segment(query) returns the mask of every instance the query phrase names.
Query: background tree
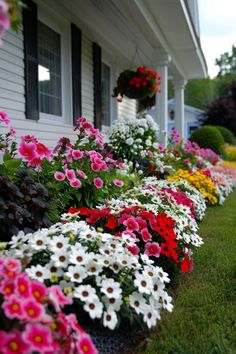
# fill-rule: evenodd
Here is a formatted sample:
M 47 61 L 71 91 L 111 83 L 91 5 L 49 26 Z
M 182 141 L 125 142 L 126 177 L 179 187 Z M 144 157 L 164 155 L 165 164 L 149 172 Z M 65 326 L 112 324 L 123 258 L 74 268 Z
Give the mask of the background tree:
M 215 62 L 216 65 L 219 66 L 219 71 L 217 76 L 220 77 L 227 75 L 236 75 L 236 48 L 233 44 L 232 47 L 232 53 L 226 52 L 222 54 L 221 54 L 220 58 L 216 59 Z

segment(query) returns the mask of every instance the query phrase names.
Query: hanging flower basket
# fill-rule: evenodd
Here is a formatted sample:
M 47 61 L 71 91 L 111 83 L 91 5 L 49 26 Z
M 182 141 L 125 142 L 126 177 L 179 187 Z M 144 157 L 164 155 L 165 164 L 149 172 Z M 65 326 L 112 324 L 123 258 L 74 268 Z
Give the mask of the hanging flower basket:
M 148 110 L 154 106 L 155 105 L 156 97 L 155 95 L 151 95 L 153 96 L 148 96 L 144 98 L 139 100 L 138 103 L 138 112 L 142 112 L 146 110 Z
M 146 66 L 142 67 L 138 67 L 136 71 L 130 70 L 126 70 L 121 72 L 117 80 L 117 86 L 113 89 L 113 93 L 112 97 L 117 98 L 117 101 L 120 102 L 122 101 L 123 95 L 131 99 L 143 99 L 147 97 L 155 95 L 159 91 L 160 81 L 161 77 L 153 70 L 147 70 Z

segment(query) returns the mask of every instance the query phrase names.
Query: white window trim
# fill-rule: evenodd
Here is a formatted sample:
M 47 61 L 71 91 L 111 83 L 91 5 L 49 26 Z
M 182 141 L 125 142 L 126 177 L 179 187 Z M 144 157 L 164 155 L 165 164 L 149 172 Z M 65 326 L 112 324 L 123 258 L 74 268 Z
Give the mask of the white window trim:
M 50 14 L 46 11 L 40 6 L 38 6 L 38 20 L 54 30 L 61 35 L 61 64 L 62 102 L 62 116 L 58 116 L 50 114 L 39 112 L 39 123 L 45 123 L 56 124 L 58 123 L 66 125 L 73 125 L 72 118 L 72 82 L 71 75 L 72 77 L 71 60 L 71 42 L 70 23 L 62 19 L 55 15 Z

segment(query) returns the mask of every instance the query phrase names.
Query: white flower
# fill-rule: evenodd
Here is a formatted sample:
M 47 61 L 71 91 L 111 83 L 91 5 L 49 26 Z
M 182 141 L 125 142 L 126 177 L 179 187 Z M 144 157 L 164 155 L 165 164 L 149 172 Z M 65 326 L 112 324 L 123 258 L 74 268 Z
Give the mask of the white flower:
M 49 249 L 53 252 L 60 252 L 66 248 L 68 247 L 69 241 L 70 240 L 69 237 L 66 237 L 62 235 L 58 235 L 60 236 L 54 236 L 49 242 Z
M 129 138 L 125 140 L 127 141 L 125 141 L 127 145 L 131 146 L 132 145 L 134 141 L 133 138 L 129 137 Z
M 143 313 L 144 309 L 145 309 L 147 304 L 145 299 L 140 293 L 136 292 L 135 292 L 130 295 L 129 294 L 129 298 L 130 306 L 135 309 L 136 313 L 138 314 Z
M 145 309 L 144 315 L 143 319 L 145 323 L 146 323 L 149 329 L 157 324 L 157 319 L 160 319 L 160 316 L 158 312 L 154 310 L 152 306 L 147 306 Z
M 167 293 L 168 292 L 163 292 L 161 297 L 161 301 L 164 309 L 165 309 L 170 312 L 172 312 L 173 308 L 172 299 Z
M 94 288 L 89 285 L 81 285 L 77 287 L 74 292 L 74 296 L 75 298 L 79 298 L 82 301 L 86 302 L 90 302 L 97 298 L 96 291 Z
M 58 276 L 56 277 L 61 277 L 63 274 L 63 270 L 55 266 L 54 262 L 50 262 L 46 264 L 45 267 L 45 268 L 49 270 L 51 274 L 51 276 L 54 275 Z
M 152 285 L 152 279 L 145 274 L 141 274 L 138 272 L 135 273 L 135 278 L 134 283 L 138 289 L 141 293 L 149 294 L 151 293 Z
M 78 265 L 83 265 L 87 264 L 88 260 L 88 253 L 87 255 L 84 249 L 77 249 L 75 246 L 73 249 L 72 247 L 72 252 L 70 253 L 69 258 L 70 263 L 72 263 Z
M 37 266 L 32 266 L 29 268 L 28 268 L 25 270 L 30 278 L 33 279 L 35 279 L 41 282 L 43 282 L 51 277 L 51 272 L 46 268 L 40 265 L 35 265 Z
M 122 290 L 120 287 L 120 285 L 117 281 L 116 283 L 113 278 L 109 278 L 107 279 L 102 281 L 101 286 L 101 292 L 105 294 L 108 298 L 118 298 L 121 296 Z
M 103 320 L 103 325 L 106 327 L 110 328 L 112 330 L 115 328 L 118 321 L 117 316 L 115 312 L 116 311 L 106 311 L 105 313 L 104 311 Z
M 76 265 L 78 266 L 70 266 L 69 265 L 68 270 L 65 274 L 70 280 L 76 283 L 80 283 L 89 275 L 87 275 L 84 267 L 80 266 Z
M 62 251 L 54 253 L 51 257 L 51 259 L 54 263 L 56 267 L 61 267 L 66 268 L 68 265 L 69 260 L 69 256 L 67 250 L 62 250 Z
M 149 258 L 146 254 L 142 254 L 144 255 L 141 255 L 142 262 L 145 264 L 150 265 L 154 263 L 154 261 Z
M 11 240 L 7 243 L 12 246 L 10 247 L 12 248 L 16 246 L 16 245 L 20 243 L 24 243 L 27 239 L 28 241 L 28 236 L 32 234 L 27 234 L 25 235 L 23 231 L 19 231 L 17 235 L 16 236 L 12 236 Z
M 38 251 L 38 250 L 42 250 L 46 249 L 47 245 L 48 238 L 45 232 L 38 232 L 35 234 L 31 236 L 33 237 L 30 237 L 28 243 L 31 248 Z
M 84 304 L 83 309 L 87 312 L 88 312 L 90 317 L 93 319 L 97 318 L 101 318 L 103 313 L 103 304 L 100 302 L 98 297 L 94 297 L 92 301 L 88 301 Z
M 106 307 L 108 311 L 119 311 L 121 306 L 123 303 L 121 296 L 120 298 L 109 298 L 105 296 L 102 296 L 102 300 Z
M 63 280 L 59 282 L 59 285 L 63 291 L 64 294 L 70 297 L 74 297 L 73 296 L 74 283 L 72 282 L 70 282 Z
M 103 264 L 95 262 L 92 260 L 91 259 L 88 263 L 88 264 L 85 265 L 87 273 L 89 274 L 87 275 L 98 275 L 101 271 L 103 267 Z

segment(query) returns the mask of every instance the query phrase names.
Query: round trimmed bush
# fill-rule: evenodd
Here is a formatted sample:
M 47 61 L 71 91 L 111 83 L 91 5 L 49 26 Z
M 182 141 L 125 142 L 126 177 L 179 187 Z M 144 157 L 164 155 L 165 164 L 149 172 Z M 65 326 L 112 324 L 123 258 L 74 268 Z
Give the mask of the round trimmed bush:
M 223 144 L 224 144 L 224 139 L 222 135 L 218 129 L 216 127 L 212 126 L 204 126 L 199 128 L 193 132 L 190 138 L 190 140 L 196 142 L 199 146 L 203 148 L 207 148 L 211 149 L 218 154 L 221 153 Z
M 222 135 L 224 139 L 225 143 L 232 144 L 230 145 L 235 145 L 235 138 L 233 134 L 229 129 L 222 126 L 215 126 L 220 132 Z

